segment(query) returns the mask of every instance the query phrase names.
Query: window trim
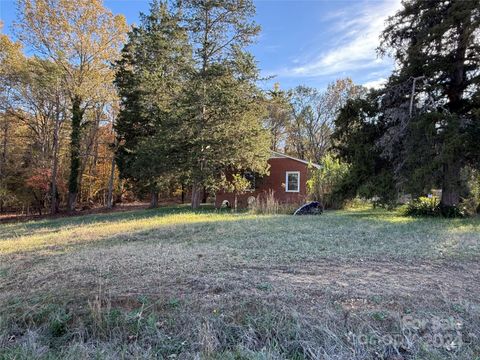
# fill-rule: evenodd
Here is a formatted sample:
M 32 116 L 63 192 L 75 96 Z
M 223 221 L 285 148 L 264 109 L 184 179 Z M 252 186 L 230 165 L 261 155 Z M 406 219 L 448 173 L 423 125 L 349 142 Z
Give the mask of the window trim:
M 299 193 L 300 191 L 300 171 L 286 171 L 285 184 L 285 190 L 286 192 Z M 289 190 L 289 185 L 288 176 L 291 174 L 295 174 L 298 176 L 297 179 L 297 190 Z

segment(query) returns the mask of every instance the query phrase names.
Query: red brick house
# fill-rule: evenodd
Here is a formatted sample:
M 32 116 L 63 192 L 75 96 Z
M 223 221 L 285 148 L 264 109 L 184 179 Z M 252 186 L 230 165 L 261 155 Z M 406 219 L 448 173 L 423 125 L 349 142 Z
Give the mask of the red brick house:
M 299 204 L 304 203 L 307 197 L 307 187 L 306 183 L 309 178 L 309 162 L 287 155 L 278 152 L 272 151 L 272 154 L 268 161 L 270 166 L 269 175 L 259 178 L 252 175 L 247 177 L 253 185 L 251 190 L 237 196 L 238 207 L 247 207 L 250 197 L 251 199 L 264 196 L 273 191 L 274 196 L 279 203 L 288 203 Z M 232 193 L 227 193 L 223 191 L 216 192 L 215 203 L 215 207 L 220 207 L 227 202 L 232 207 L 236 196 Z M 319 168 L 319 165 L 310 163 L 314 168 Z

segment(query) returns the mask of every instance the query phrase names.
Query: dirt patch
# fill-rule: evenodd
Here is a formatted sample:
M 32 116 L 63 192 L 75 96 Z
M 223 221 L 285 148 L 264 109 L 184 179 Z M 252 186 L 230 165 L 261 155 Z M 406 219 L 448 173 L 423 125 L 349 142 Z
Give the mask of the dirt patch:
M 326 259 L 310 262 L 298 262 L 280 266 L 249 261 L 236 257 L 229 257 L 220 249 L 203 248 L 203 255 L 199 257 L 196 248 L 186 248 L 180 245 L 166 247 L 155 245 L 147 246 L 139 253 L 133 244 L 116 248 L 98 249 L 86 249 L 78 253 L 47 257 L 35 262 L 17 262 L 0 284 L 3 295 L 33 294 L 48 290 L 53 292 L 67 290 L 80 291 L 87 296 L 94 296 L 99 285 L 113 297 L 124 297 L 130 294 L 144 294 L 154 297 L 186 297 L 198 298 L 200 302 L 221 301 L 237 297 L 257 297 L 274 296 L 282 301 L 304 302 L 330 300 L 342 303 L 355 299 L 370 299 L 383 303 L 385 299 L 401 302 L 418 299 L 423 302 L 434 301 L 455 301 L 466 300 L 476 303 L 480 297 L 478 282 L 480 274 L 480 264 L 476 262 L 419 261 L 407 264 L 397 261 L 370 261 Z
M 480 291 L 478 284 L 480 263 L 419 262 L 408 264 L 392 261 L 368 261 L 329 259 L 307 262 L 296 262 L 281 266 L 228 257 L 221 249 L 203 247 L 202 256 L 198 257 L 198 249 L 179 246 L 160 247 L 156 246 L 142 248 L 141 256 L 135 250 L 135 243 L 115 249 L 86 249 L 77 253 L 51 257 L 10 273 L 8 282 L 0 283 L 0 303 L 7 304 L 10 297 L 24 298 L 23 304 L 47 294 L 41 303 L 29 305 L 35 309 L 70 298 L 75 312 L 82 308 L 89 314 L 93 312 L 95 320 L 115 309 L 128 313 L 129 324 L 138 322 L 135 313 L 150 319 L 157 332 L 163 329 L 180 343 L 198 344 L 209 338 L 207 349 L 224 349 L 239 343 L 250 344 L 248 348 L 260 349 L 272 341 L 300 348 L 305 347 L 301 352 L 312 351 L 311 359 L 319 358 L 323 352 L 348 354 L 351 344 L 346 337 L 352 330 L 354 335 L 365 332 L 382 335 L 396 330 L 402 315 L 413 313 L 415 319 L 430 322 L 432 317 L 460 319 L 465 329 L 462 339 L 469 340 L 480 324 L 471 313 L 451 312 L 452 306 L 457 304 L 466 309 L 469 303 L 479 307 Z
M 453 264 L 442 262 L 423 262 L 407 265 L 391 261 L 365 261 L 341 262 L 324 261 L 316 263 L 311 263 L 303 267 L 296 268 L 294 272 L 283 270 L 271 269 L 268 279 L 273 282 L 279 283 L 283 286 L 311 292 L 327 288 L 334 293 L 353 293 L 359 296 L 366 297 L 376 296 L 395 297 L 416 296 L 424 298 L 430 298 L 447 297 L 451 299 L 459 298 L 478 299 L 480 295 L 480 290 L 477 285 L 480 272 L 480 264 L 476 262 L 457 264 Z
M 480 263 L 456 264 L 437 262 L 423 262 L 412 265 L 406 265 L 390 261 L 339 261 L 322 260 L 305 264 L 293 264 L 287 267 L 265 266 L 260 265 L 235 267 L 218 272 L 214 275 L 206 274 L 199 274 L 189 277 L 190 281 L 182 282 L 182 293 L 187 294 L 206 304 L 237 303 L 241 299 L 258 298 L 273 303 L 277 303 L 306 311 L 316 311 L 327 306 L 339 306 L 346 311 L 362 311 L 389 310 L 401 313 L 415 309 L 425 309 L 448 308 L 455 304 L 473 303 L 477 305 L 480 298 L 480 289 L 477 284 L 480 273 Z

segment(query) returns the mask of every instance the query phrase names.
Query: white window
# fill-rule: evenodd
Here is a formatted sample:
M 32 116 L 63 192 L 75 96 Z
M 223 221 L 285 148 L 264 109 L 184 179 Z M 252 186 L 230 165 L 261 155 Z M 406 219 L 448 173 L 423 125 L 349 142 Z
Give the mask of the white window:
M 286 174 L 286 192 L 299 192 L 300 190 L 300 172 L 298 171 L 287 171 Z

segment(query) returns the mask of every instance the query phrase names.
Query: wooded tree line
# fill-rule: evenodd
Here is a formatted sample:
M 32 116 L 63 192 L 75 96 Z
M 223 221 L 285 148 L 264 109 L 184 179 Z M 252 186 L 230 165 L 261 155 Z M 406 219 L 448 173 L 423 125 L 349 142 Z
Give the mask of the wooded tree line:
M 137 197 L 150 196 L 154 206 L 159 196 L 182 193 L 191 196 L 193 206 L 198 207 L 206 191 L 232 188 L 224 174 L 251 171 L 264 175 L 270 148 L 318 161 L 327 149 L 335 113 L 343 102 L 359 89 L 348 79 L 332 84 L 324 94 L 313 88 L 302 87 L 286 92 L 278 88 L 265 92 L 259 88 L 260 78 L 254 57 L 246 50 L 261 29 L 251 20 L 255 10 L 252 2 L 235 0 L 215 1 L 151 2 L 150 13 L 141 15 L 140 22 L 129 30 L 123 17 L 113 15 L 98 1 L 81 1 L 75 4 L 66 0 L 20 0 L 18 19 L 14 26 L 17 43 L 2 34 L 2 109 L 1 206 L 6 209 L 19 208 L 41 211 L 48 208 L 54 213 L 64 206 L 72 212 L 79 203 L 82 207 L 97 204 L 113 206 L 114 197 L 129 189 Z M 24 55 L 27 51 L 35 53 L 30 57 Z
M 315 88 L 302 85 L 287 91 L 282 91 L 277 83 L 272 91 L 267 91 L 267 116 L 264 124 L 270 132 L 271 142 L 270 146 L 272 150 L 283 152 L 316 163 L 321 163 L 323 158 L 332 151 L 332 136 L 335 128 L 334 123 L 341 108 L 346 104 L 348 99 L 355 99 L 360 97 L 368 91 L 363 86 L 355 85 L 350 78 L 336 80 L 327 86 L 325 90 L 321 91 Z
M 324 169 L 339 169 L 340 175 L 318 174 L 317 179 L 329 179 L 326 188 L 341 201 L 358 196 L 379 198 L 381 203 L 394 203 L 400 193 L 426 194 L 435 186 L 443 189 L 442 204 L 447 207 L 456 206 L 468 193 L 468 180 L 478 176 L 479 162 L 479 2 L 406 1 L 402 10 L 390 19 L 383 34 L 379 52 L 396 58 L 397 67 L 382 90 L 369 91 L 347 79 L 336 80 L 323 91 L 305 86 L 283 91 L 278 84 L 268 92 L 261 89 L 262 82 L 254 57 L 247 49 L 261 30 L 252 20 L 255 10 L 252 1 L 216 0 L 153 1 L 147 14 L 141 14 L 139 24 L 129 28 L 122 16 L 114 16 L 100 1 L 36 0 L 18 0 L 19 15 L 14 30 L 17 42 L 1 34 L 0 73 L 1 80 L 0 115 L 0 207 L 47 209 L 54 213 L 64 206 L 69 210 L 95 204 L 110 206 L 127 191 L 140 198 L 148 195 L 155 206 L 159 196 L 188 195 L 193 207 L 198 207 L 205 193 L 221 188 L 229 190 L 249 185 L 244 182 L 231 183 L 245 172 L 267 173 L 266 161 L 271 149 L 325 165 Z
M 120 45 L 124 42 L 127 26 L 123 16 L 115 16 L 103 6 L 101 1 L 35 0 L 18 0 L 18 17 L 13 29 L 18 40 L 14 42 L 3 34 L 0 61 L 2 83 L 1 94 L 2 150 L 0 180 L 0 207 L 33 208 L 39 212 L 48 207 L 52 213 L 57 213 L 60 203 L 66 203 L 69 209 L 74 210 L 78 199 L 84 204 L 90 202 L 111 203 L 113 178 L 111 168 L 113 154 L 110 148 L 113 138 L 112 126 L 118 107 L 118 99 L 112 83 L 114 72 L 110 64 L 118 57 Z M 25 56 L 27 51 L 35 54 L 29 57 Z
M 398 65 L 383 88 L 348 101 L 342 109 L 335 123 L 335 149 L 340 158 L 351 165 L 350 174 L 336 190 L 348 198 L 360 194 L 369 198 L 376 196 L 385 204 L 394 203 L 400 193 L 411 193 L 414 197 L 430 193 L 433 188 L 442 190 L 440 206 L 443 215 L 454 216 L 462 204 L 473 202 L 472 213 L 479 207 L 480 169 L 480 1 L 423 1 L 412 0 L 403 2 L 403 8 L 389 19 L 381 37 L 379 49 L 380 55 L 390 54 Z

